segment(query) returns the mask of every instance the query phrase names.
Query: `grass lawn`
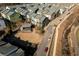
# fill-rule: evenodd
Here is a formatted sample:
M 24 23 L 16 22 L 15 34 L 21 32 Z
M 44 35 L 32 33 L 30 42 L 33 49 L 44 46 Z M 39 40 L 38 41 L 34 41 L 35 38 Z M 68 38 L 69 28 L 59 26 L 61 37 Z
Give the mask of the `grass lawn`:
M 14 14 L 10 16 L 11 20 L 12 20 L 16 21 L 21 19 L 20 16 L 20 14 L 18 13 L 14 13 Z

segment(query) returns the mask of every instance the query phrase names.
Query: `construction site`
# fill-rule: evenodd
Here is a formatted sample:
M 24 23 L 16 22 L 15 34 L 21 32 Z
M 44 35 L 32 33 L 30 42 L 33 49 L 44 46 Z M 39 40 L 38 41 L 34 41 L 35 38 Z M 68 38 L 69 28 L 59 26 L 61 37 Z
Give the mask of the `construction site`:
M 79 56 L 79 4 L 69 3 L 71 4 L 63 3 L 40 3 L 42 4 L 38 3 L 28 3 L 30 4 L 24 3 L 12 4 L 6 3 L 8 4 L 1 4 L 0 7 L 0 56 Z

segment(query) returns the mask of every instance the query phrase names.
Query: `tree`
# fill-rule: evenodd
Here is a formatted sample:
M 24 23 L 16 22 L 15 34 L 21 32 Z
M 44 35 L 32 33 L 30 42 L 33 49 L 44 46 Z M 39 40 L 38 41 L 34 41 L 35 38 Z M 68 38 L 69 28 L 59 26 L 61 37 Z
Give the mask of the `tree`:
M 44 33 L 44 28 L 40 26 L 36 26 L 36 28 L 35 28 L 37 33 L 42 34 Z

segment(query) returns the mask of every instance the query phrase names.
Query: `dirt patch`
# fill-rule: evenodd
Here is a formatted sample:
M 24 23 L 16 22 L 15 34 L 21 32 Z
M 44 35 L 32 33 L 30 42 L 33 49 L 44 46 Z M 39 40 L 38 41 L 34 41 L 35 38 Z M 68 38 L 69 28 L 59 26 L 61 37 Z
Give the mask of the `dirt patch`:
M 20 37 L 22 40 L 31 42 L 37 44 L 39 44 L 40 43 L 42 39 L 42 35 L 40 35 L 34 31 L 36 30 L 34 29 L 33 28 L 33 32 L 27 33 L 29 32 L 23 32 L 19 31 L 16 35 L 16 37 Z

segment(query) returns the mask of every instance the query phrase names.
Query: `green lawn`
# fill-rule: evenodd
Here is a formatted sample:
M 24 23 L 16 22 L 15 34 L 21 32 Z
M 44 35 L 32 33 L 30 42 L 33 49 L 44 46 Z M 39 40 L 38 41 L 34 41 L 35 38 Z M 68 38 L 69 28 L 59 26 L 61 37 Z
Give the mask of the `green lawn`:
M 20 16 L 20 14 L 18 13 L 16 13 L 10 16 L 12 18 L 10 19 L 16 21 L 21 19 Z

